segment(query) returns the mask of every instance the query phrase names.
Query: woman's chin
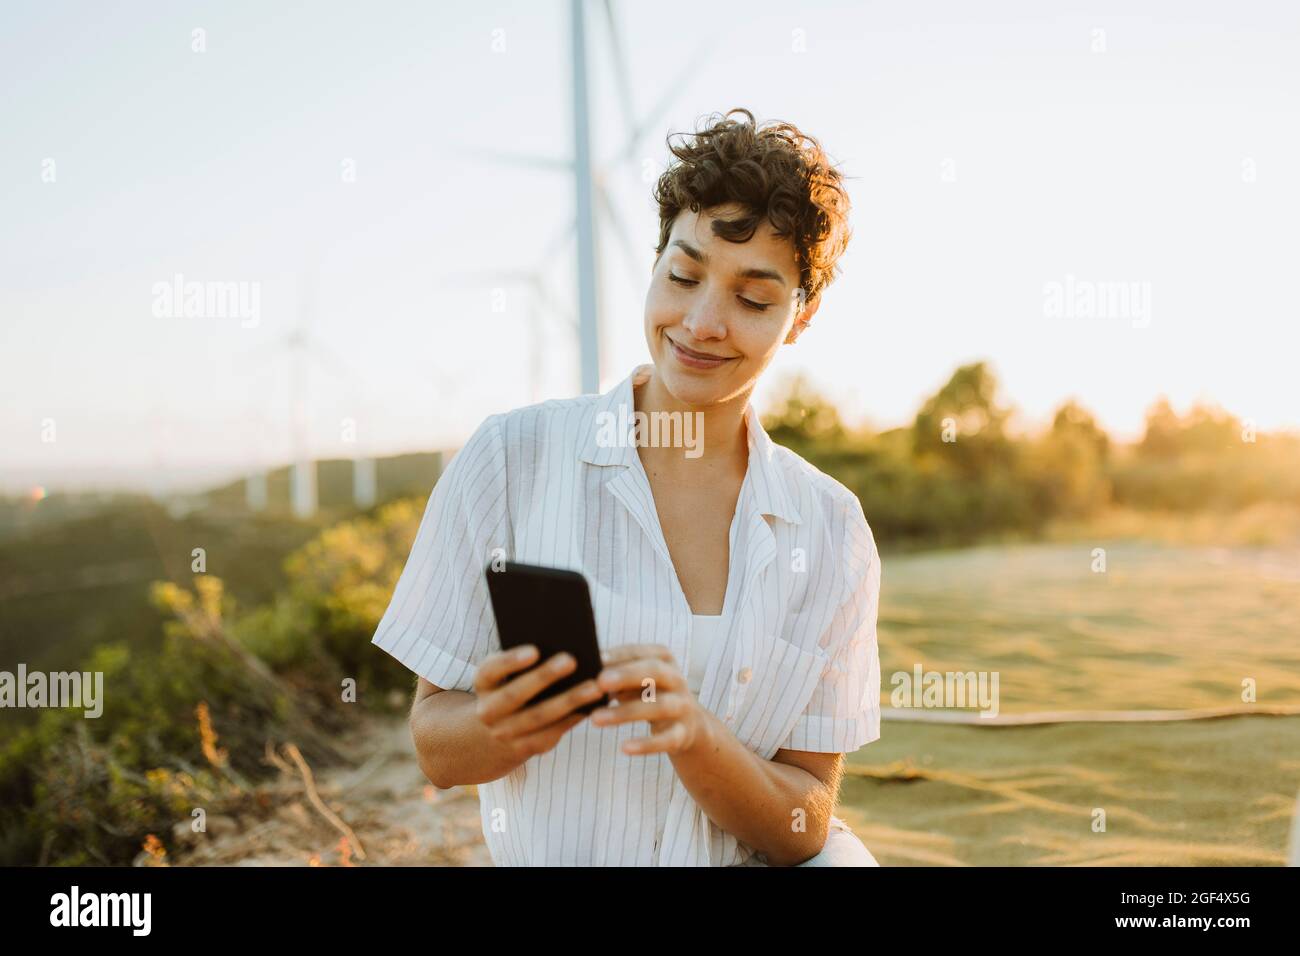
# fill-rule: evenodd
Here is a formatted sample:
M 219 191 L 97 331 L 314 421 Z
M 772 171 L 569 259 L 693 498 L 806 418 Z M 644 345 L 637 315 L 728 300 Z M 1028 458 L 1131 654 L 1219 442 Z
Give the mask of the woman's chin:
M 671 372 L 665 373 L 661 370 L 656 370 L 665 390 L 677 402 L 683 405 L 699 408 L 703 408 L 718 403 L 721 393 L 717 387 L 690 380 L 685 377 Z

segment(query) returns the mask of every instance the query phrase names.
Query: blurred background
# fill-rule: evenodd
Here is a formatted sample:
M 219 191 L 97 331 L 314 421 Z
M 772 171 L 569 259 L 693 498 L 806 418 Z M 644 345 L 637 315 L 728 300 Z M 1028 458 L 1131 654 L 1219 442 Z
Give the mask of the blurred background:
M 488 413 L 612 386 L 646 357 L 641 313 L 659 225 L 650 189 L 670 157 L 665 141 L 735 106 L 815 135 L 848 178 L 855 234 L 811 332 L 780 354 L 753 398 L 771 434 L 858 493 L 882 553 L 882 738 L 850 757 L 840 810 L 884 865 L 1281 865 L 1297 853 L 1291 832 L 1300 780 L 1300 392 L 1296 385 L 1300 187 L 1300 10 L 1289 4 L 993 2 L 976 17 L 962 3 L 656 3 L 551 0 L 450 7 L 413 3 L 10 3 L 0 13 L 0 397 L 0 670 L 102 672 L 104 710 L 0 708 L 0 862 L 56 864 L 459 864 L 485 862 L 473 788 L 435 791 L 415 769 L 405 722 L 410 674 L 368 644 L 409 551 L 429 491 L 459 445 Z M 917 708 L 890 692 L 916 670 L 1000 675 L 999 719 L 965 708 Z

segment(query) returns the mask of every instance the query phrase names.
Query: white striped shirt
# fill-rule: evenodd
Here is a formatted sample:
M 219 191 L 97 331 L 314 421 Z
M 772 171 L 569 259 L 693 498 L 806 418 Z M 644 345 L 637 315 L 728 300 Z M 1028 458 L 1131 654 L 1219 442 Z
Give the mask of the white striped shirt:
M 550 401 L 490 416 L 472 435 L 433 488 L 413 548 L 372 642 L 440 688 L 471 691 L 476 663 L 500 647 L 483 571 L 494 558 L 578 570 L 589 581 L 600 646 L 651 642 L 666 645 L 680 665 L 689 660 L 692 614 L 671 562 L 645 472 L 635 446 L 598 440 L 599 422 L 632 420 L 634 373 L 605 394 Z M 849 753 L 880 736 L 880 679 L 876 632 L 881 560 L 857 496 L 789 450 L 773 443 L 747 404 L 749 462 L 730 529 L 730 561 L 722 624 L 711 649 L 698 699 L 752 751 L 767 760 L 781 749 Z M 588 719 L 567 732 L 551 751 L 530 758 L 506 776 L 478 787 L 485 839 L 495 865 L 742 865 L 755 851 L 712 823 L 680 781 L 666 754 L 624 755 L 623 741 L 650 734 L 646 721 L 597 728 Z

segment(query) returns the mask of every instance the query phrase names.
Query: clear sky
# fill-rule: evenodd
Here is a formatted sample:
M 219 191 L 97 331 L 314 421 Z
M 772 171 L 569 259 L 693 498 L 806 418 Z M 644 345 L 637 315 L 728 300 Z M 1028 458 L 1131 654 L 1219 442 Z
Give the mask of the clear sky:
M 542 316 L 538 387 L 532 385 L 533 297 L 524 285 L 472 274 L 538 270 L 564 309 L 573 306 L 572 176 L 492 160 L 493 151 L 564 161 L 571 154 L 569 3 L 4 3 L 0 15 L 0 488 L 131 481 L 157 487 L 291 457 L 290 333 L 305 314 L 322 357 L 305 365 L 309 449 L 319 457 L 455 446 L 489 413 L 578 391 L 576 338 L 559 317 Z M 795 123 L 819 139 L 849 177 L 855 235 L 810 333 L 779 355 L 754 400 L 761 410 L 784 374 L 804 370 L 852 421 L 901 425 L 958 364 L 988 358 L 1028 427 L 1073 395 L 1121 439 L 1138 435 L 1146 407 L 1162 393 L 1182 412 L 1195 399 L 1213 400 L 1264 429 L 1300 426 L 1300 291 L 1300 5 L 1292 3 L 1100 2 L 961 3 L 669 3 L 619 3 L 633 107 L 641 117 L 667 96 L 669 106 L 631 157 L 615 163 L 628 128 L 598 4 L 588 5 L 594 153 L 630 249 L 608 228 L 600 236 L 606 387 L 645 357 L 641 312 L 658 224 L 649 186 L 668 158 L 663 137 L 734 106 Z M 187 281 L 244 283 L 258 293 L 258 319 L 159 313 L 156 289 L 179 274 Z M 1119 282 L 1139 294 L 1132 315 L 1051 306 L 1053 282 L 1075 294 Z M 356 443 L 344 442 L 344 418 L 355 421 Z

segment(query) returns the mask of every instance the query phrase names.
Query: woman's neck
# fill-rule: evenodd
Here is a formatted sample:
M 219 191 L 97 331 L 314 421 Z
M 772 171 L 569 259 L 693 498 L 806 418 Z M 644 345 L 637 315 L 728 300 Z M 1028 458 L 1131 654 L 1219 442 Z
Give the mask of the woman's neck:
M 684 427 L 691 427 L 697 444 L 695 449 L 644 444 L 637 447 L 645 469 L 660 474 L 699 477 L 705 472 L 722 474 L 733 471 L 743 476 L 748 463 L 748 436 L 743 416 L 751 392 L 748 390 L 724 402 L 701 408 L 681 403 L 663 385 L 656 370 L 650 374 L 649 380 L 634 389 L 634 410 L 651 414 L 654 412 L 681 413 Z M 691 426 L 685 426 L 686 415 L 692 418 Z

